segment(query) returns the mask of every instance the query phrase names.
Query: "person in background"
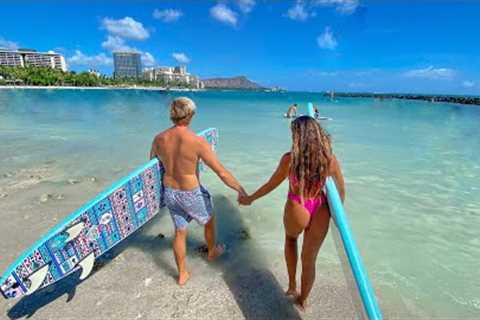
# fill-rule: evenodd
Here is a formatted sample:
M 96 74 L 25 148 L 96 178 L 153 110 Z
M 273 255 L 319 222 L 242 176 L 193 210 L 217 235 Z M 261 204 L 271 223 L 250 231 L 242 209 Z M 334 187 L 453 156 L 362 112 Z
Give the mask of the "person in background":
M 203 138 L 196 135 L 189 127 L 196 110 L 195 103 L 190 99 L 183 96 L 172 101 L 170 108 L 170 118 L 173 123 L 172 127 L 156 135 L 151 146 L 150 158 L 157 157 L 165 169 L 163 178 L 165 202 L 169 210 L 175 229 L 175 235 L 173 243 L 173 250 L 179 274 L 178 284 L 183 285 L 187 282 L 190 276 L 186 266 L 186 249 L 187 227 L 191 220 L 195 220 L 205 228 L 204 234 L 208 250 L 208 260 L 212 261 L 224 252 L 224 246 L 216 243 L 215 222 L 212 207 L 212 198 L 208 190 L 201 185 L 199 178 L 197 167 L 200 160 L 213 170 L 226 185 L 236 191 L 239 195 L 245 195 L 244 189 L 232 174 L 220 163 L 208 142 Z
M 319 111 L 318 106 L 314 106 L 313 109 L 314 107 L 314 117 L 317 119 L 321 118 L 320 117 L 320 115 Z
M 297 105 L 296 103 L 294 104 L 289 107 L 285 116 L 288 118 L 295 118 L 297 115 Z
M 313 117 L 301 116 L 293 121 L 291 126 L 292 136 L 292 145 L 291 150 L 283 155 L 276 170 L 267 182 L 251 195 L 239 197 L 239 204 L 247 205 L 268 194 L 280 185 L 287 178 L 289 182 L 289 189 L 284 211 L 285 244 L 284 249 L 289 281 L 288 288 L 286 294 L 294 297 L 296 303 L 303 311 L 306 306 L 306 302 L 315 280 L 315 263 L 320 248 L 327 234 L 330 220 L 330 213 L 324 189 L 327 177 L 333 177 L 343 202 L 345 195 L 344 180 L 339 163 L 332 151 L 330 136 Z M 300 292 L 297 291 L 296 273 L 298 256 L 297 247 L 298 237 L 304 233 L 301 255 L 302 268 Z

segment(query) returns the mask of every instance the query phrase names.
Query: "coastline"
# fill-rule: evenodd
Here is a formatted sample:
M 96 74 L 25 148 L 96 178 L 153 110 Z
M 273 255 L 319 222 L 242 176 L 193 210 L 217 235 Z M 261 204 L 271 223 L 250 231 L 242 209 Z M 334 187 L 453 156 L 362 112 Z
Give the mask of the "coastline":
M 138 86 L 98 86 L 94 87 L 76 86 L 0 86 L 0 90 L 12 90 L 16 89 L 23 90 L 39 89 L 46 90 L 44 89 L 51 90 L 134 90 L 157 91 L 169 91 L 190 92 L 195 92 L 205 90 L 203 89 L 177 88 L 156 87 Z

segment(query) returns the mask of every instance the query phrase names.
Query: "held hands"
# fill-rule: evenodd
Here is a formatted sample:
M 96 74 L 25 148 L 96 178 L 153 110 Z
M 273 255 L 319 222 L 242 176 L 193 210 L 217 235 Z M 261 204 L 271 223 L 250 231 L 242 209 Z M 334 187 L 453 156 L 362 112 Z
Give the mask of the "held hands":
M 244 195 L 239 195 L 238 201 L 240 205 L 249 206 L 254 201 L 252 197 L 246 194 L 242 194 Z

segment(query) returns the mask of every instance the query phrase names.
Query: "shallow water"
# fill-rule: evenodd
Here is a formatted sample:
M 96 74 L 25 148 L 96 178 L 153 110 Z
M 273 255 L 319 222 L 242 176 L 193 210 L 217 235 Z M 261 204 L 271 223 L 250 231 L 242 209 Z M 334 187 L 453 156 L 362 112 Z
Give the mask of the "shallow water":
M 289 149 L 289 122 L 282 117 L 288 105 L 295 102 L 304 108 L 308 101 L 319 103 L 322 115 L 333 117 L 332 121 L 323 122 L 333 137 L 335 151 L 342 164 L 347 185 L 346 208 L 366 265 L 384 311 L 392 316 L 410 314 L 429 318 L 480 317 L 480 291 L 478 262 L 480 258 L 480 161 L 480 108 L 415 101 L 356 99 L 327 100 L 319 94 L 298 93 L 208 92 L 187 93 L 197 102 L 199 110 L 192 127 L 197 131 L 212 126 L 220 130 L 219 157 L 251 192 L 270 176 L 282 154 Z M 115 180 L 146 161 L 151 141 L 155 133 L 169 126 L 166 104 L 178 94 L 153 92 L 110 90 L 0 90 L 0 178 L 3 184 L 0 188 L 0 212 L 9 209 L 1 203 L 6 198 L 19 208 L 26 208 L 45 199 L 45 210 L 51 210 L 56 220 L 69 212 L 55 212 L 55 200 L 70 203 L 73 209 Z M 285 183 L 271 195 L 240 211 L 255 244 L 277 260 L 283 253 L 282 211 L 286 189 Z M 216 194 L 224 194 L 233 200 L 235 194 L 225 188 L 210 171 L 203 175 L 203 182 Z M 338 260 L 333 242 L 328 240 L 318 259 L 334 265 Z M 24 189 L 41 181 L 35 193 L 19 195 Z M 12 237 L 21 227 L 12 223 Z M 34 214 L 26 214 L 25 220 L 35 219 Z M 8 190 L 17 190 L 18 194 L 6 194 Z M 15 258 L 15 252 L 8 252 L 9 258 Z M 38 222 L 44 225 L 52 225 L 51 221 Z

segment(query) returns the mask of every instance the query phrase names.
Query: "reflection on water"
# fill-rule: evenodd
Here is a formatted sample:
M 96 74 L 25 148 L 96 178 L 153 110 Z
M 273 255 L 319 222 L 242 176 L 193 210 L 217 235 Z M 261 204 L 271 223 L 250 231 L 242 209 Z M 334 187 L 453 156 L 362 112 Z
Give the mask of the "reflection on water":
M 304 93 L 187 92 L 197 102 L 199 109 L 193 125 L 195 131 L 214 126 L 220 130 L 219 156 L 251 192 L 270 176 L 282 154 L 289 149 L 289 122 L 281 117 L 288 105 L 295 102 L 304 107 L 309 100 L 318 103 L 322 114 L 334 119 L 324 124 L 333 136 L 335 150 L 342 164 L 347 184 L 347 211 L 367 268 L 386 314 L 399 315 L 412 313 L 429 317 L 477 317 L 480 313 L 478 260 L 480 256 L 480 204 L 478 199 L 480 172 L 480 143 L 479 132 L 480 108 L 412 101 L 353 99 L 325 100 L 320 94 Z M 27 218 L 33 229 L 23 240 L 27 244 L 35 241 L 41 230 L 47 230 L 53 221 L 43 219 L 27 210 L 47 212 L 57 221 L 115 180 L 146 161 L 152 137 L 159 131 L 169 126 L 167 104 L 176 94 L 169 93 L 111 90 L 87 91 L 1 90 L 0 98 L 0 214 L 6 217 L 1 231 L 19 230 L 18 221 Z M 283 247 L 282 211 L 287 186 L 283 186 L 251 207 L 238 209 L 243 218 L 241 226 L 247 228 L 254 239 L 254 247 L 276 261 L 282 261 Z M 320 253 L 319 265 L 337 265 L 338 259 L 332 240 L 328 240 Z M 201 178 L 214 194 L 224 195 L 229 192 L 210 171 Z M 13 239 L 5 239 L 0 255 L 11 262 L 18 252 L 6 249 L 18 246 Z M 264 284 L 276 292 L 277 285 L 268 273 L 268 268 L 262 268 Z M 240 268 L 233 255 L 230 263 L 236 269 Z M 241 282 L 239 272 L 230 282 Z M 237 225 L 239 221 L 227 220 L 229 224 Z M 261 257 L 254 257 L 252 261 L 261 261 Z M 62 194 L 63 198 L 47 197 Z M 238 300 L 239 305 L 251 303 Z M 8 263 L 1 260 L 2 269 Z

